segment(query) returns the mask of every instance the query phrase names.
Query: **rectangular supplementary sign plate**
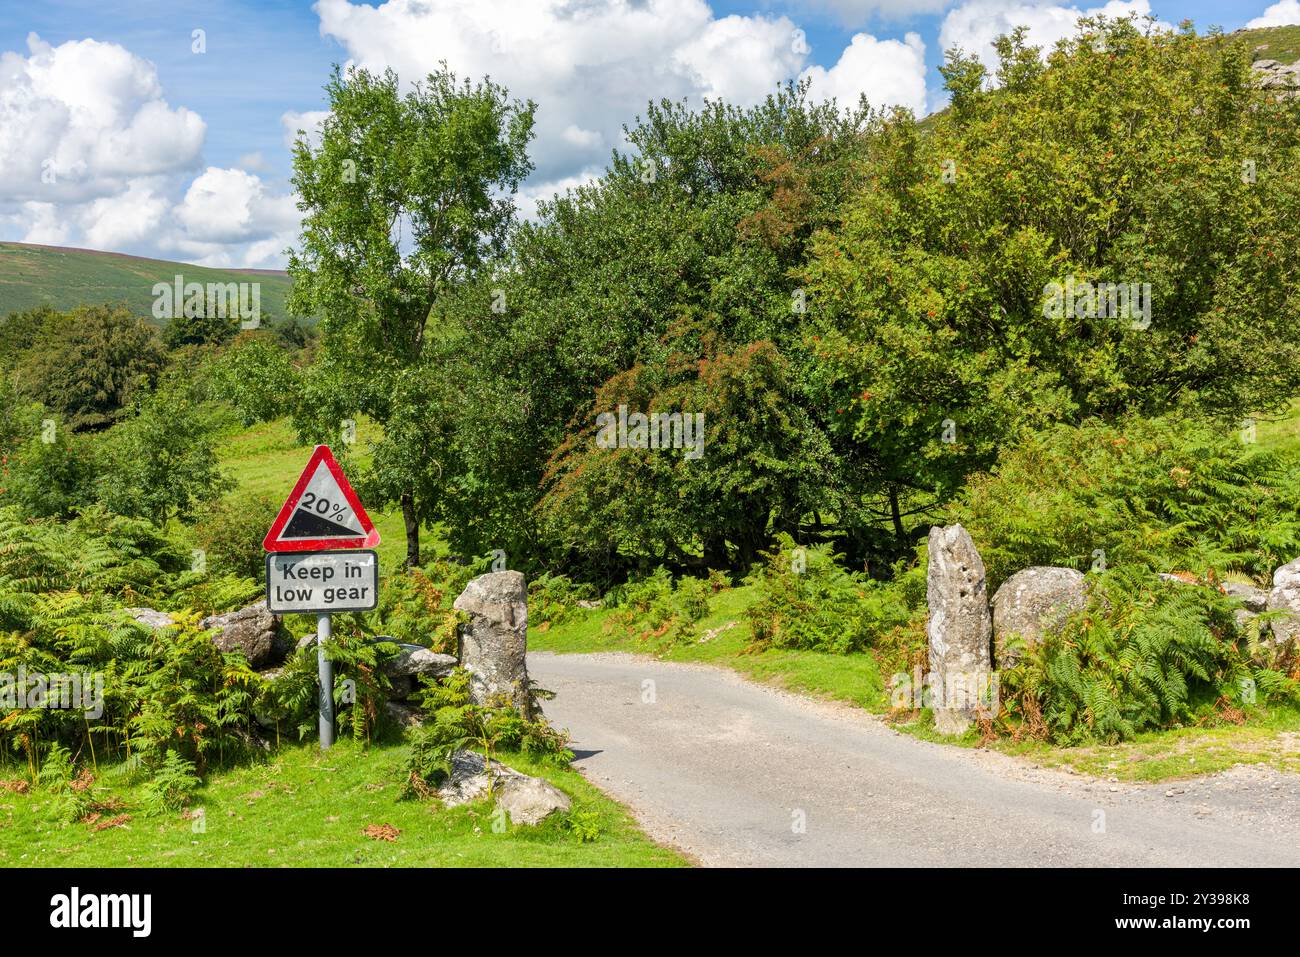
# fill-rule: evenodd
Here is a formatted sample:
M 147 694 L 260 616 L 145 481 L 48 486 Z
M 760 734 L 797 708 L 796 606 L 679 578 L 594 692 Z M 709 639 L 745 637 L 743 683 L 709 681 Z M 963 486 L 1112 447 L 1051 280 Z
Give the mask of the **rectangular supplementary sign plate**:
M 377 606 L 378 586 L 378 560 L 375 551 L 357 550 L 307 553 L 275 553 L 267 555 L 267 603 L 270 611 L 277 614 L 292 613 L 329 613 L 373 610 Z

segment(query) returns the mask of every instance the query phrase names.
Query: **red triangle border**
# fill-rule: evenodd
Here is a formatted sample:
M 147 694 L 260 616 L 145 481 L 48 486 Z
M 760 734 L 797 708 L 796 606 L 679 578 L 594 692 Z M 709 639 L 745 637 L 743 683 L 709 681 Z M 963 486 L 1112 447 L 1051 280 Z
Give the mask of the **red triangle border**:
M 264 539 L 263 544 L 264 551 L 275 553 L 332 550 L 330 549 L 370 549 L 380 545 L 380 535 L 327 445 L 317 445 L 307 464 Z M 365 539 L 360 541 L 355 537 L 345 538 L 297 539 L 290 541 L 278 540 L 294 511 L 313 475 L 323 460 L 366 533 Z

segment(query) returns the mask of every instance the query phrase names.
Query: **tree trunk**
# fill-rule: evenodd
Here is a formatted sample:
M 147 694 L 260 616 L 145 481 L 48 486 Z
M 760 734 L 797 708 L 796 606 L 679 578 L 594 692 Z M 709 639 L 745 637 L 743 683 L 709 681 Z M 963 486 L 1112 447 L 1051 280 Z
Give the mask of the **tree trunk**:
M 895 537 L 900 546 L 906 543 L 906 532 L 901 520 L 898 487 L 891 484 L 889 491 L 890 510 Z
M 404 566 L 409 569 L 420 565 L 419 525 L 415 510 L 414 494 L 410 489 L 402 493 L 400 499 L 407 542 L 407 554 Z
M 704 544 L 703 562 L 707 569 L 713 569 L 724 570 L 728 569 L 730 563 L 725 542 L 725 538 L 720 535 L 709 535 Z

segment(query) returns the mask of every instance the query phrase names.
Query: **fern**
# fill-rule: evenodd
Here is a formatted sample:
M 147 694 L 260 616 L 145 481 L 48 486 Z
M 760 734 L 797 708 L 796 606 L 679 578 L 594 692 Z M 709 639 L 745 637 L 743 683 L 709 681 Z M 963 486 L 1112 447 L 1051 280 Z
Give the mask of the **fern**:
M 1050 739 L 1067 744 L 1127 739 L 1144 730 L 1191 722 L 1212 712 L 1213 704 L 1226 695 L 1233 697 L 1242 678 L 1252 678 L 1265 699 L 1295 698 L 1297 684 L 1279 673 L 1253 666 L 1248 644 L 1238 632 L 1234 616 L 1237 604 L 1215 588 L 1167 582 L 1148 570 L 1130 567 L 1110 570 L 1094 579 L 1087 607 L 1073 615 L 1060 630 L 1029 650 L 1019 665 L 1001 674 L 1007 707 L 1004 719 L 1014 733 L 1023 715 L 1041 713 Z

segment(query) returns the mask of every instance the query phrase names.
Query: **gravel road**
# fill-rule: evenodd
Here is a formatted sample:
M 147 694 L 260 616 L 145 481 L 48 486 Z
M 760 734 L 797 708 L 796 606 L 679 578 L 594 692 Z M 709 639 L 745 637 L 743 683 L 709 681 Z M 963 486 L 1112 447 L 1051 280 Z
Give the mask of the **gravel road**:
M 577 768 L 594 784 L 629 807 L 648 834 L 709 866 L 1300 866 L 1300 776 L 1245 766 L 1195 781 L 1142 785 L 1122 784 L 1039 768 L 999 753 L 935 745 L 902 735 L 860 710 L 813 700 L 749 682 L 733 672 L 706 666 L 667 663 L 626 654 L 529 655 L 530 674 L 558 697 L 545 706 L 550 719 L 573 734 Z

